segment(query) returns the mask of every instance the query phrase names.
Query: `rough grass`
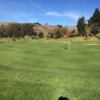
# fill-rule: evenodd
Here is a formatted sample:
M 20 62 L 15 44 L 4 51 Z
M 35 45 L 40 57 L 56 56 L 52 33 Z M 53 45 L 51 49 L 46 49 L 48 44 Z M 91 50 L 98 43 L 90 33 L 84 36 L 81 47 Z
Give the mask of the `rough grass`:
M 86 45 L 85 46 L 86 42 L 73 42 L 71 48 L 71 52 L 66 52 L 65 49 L 66 45 L 67 47 L 67 43 L 50 42 L 46 42 L 42 40 L 32 40 L 34 41 L 16 42 L 8 42 L 0 43 L 0 100 L 57 100 L 59 96 L 66 96 L 71 100 L 99 100 L 100 98 L 100 45 L 90 46 Z

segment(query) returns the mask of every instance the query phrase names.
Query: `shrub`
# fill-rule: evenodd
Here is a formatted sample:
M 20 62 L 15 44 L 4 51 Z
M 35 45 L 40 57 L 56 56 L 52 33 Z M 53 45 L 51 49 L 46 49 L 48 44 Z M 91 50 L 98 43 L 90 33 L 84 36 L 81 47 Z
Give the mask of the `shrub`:
M 12 41 L 16 41 L 16 40 L 13 36 Z
M 53 33 L 48 33 L 47 38 L 53 38 Z
M 43 32 L 39 32 L 38 34 L 38 38 L 44 38 L 44 36 Z
M 53 34 L 53 38 L 55 39 L 60 38 L 63 36 L 60 32 Z

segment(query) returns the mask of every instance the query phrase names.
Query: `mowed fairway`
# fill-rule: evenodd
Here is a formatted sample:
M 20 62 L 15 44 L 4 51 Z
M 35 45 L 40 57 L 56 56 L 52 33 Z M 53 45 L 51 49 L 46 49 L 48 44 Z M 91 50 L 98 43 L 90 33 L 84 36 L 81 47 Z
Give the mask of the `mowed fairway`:
M 0 43 L 0 100 L 58 100 L 58 97 L 62 96 L 66 96 L 71 100 L 100 100 L 100 45 L 86 45 L 86 42 L 82 42 L 78 43 L 79 42 L 73 42 L 71 48 L 71 52 L 66 52 L 64 48 L 68 45 L 66 43 L 54 42 L 46 42 L 42 40 L 32 40 L 34 41 L 18 42 L 10 42 Z

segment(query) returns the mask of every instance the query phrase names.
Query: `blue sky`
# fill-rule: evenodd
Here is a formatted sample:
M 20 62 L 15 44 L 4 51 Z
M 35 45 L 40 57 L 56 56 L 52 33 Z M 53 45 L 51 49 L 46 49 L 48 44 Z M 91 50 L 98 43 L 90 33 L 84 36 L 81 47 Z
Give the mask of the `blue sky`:
M 85 16 L 87 20 L 90 17 L 94 11 L 95 8 L 100 8 L 100 0 L 0 0 L 0 22 L 30 22 L 34 23 L 35 22 L 39 22 L 43 24 L 47 22 L 48 24 L 53 25 L 61 24 L 62 25 L 67 25 L 71 26 L 76 25 L 77 21 L 77 19 L 81 16 Z

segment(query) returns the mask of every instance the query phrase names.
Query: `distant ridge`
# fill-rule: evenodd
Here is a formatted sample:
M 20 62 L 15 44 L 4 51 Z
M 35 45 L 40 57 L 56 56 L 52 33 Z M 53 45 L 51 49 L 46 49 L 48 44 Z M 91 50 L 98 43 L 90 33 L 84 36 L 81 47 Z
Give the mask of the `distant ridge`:
M 40 31 L 44 33 L 46 33 L 51 30 L 55 29 L 57 26 L 58 25 L 45 25 L 34 23 L 33 24 L 34 26 L 33 27 L 36 31 Z M 66 30 L 70 32 L 74 30 L 77 31 L 77 27 L 75 26 L 62 26 L 62 27 L 68 29 Z M 10 23 L 18 23 L 16 22 L 0 22 L 0 25 L 8 25 Z

